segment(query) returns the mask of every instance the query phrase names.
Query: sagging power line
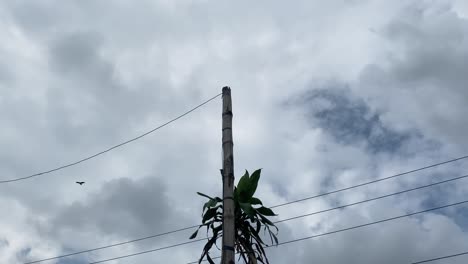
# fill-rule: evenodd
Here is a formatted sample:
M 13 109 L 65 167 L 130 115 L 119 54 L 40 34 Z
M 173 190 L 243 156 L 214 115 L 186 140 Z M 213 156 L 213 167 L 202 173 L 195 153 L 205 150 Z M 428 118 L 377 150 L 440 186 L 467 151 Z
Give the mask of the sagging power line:
M 360 228 L 385 222 L 387 222 L 415 215 L 425 213 L 450 207 L 468 203 L 468 200 L 455 203 L 437 207 L 416 212 L 402 215 L 381 220 L 364 224 L 359 225 L 341 229 L 310 236 L 305 237 L 278 243 L 277 247 L 278 246 L 303 241 L 315 238 L 329 235 Z M 190 262 L 186 264 L 191 264 L 198 263 L 198 261 L 194 261 L 196 262 Z M 221 257 L 214 257 L 211 259 L 216 259 Z M 423 262 L 412 263 L 412 264 L 423 263 Z M 267 248 L 273 248 L 272 246 Z M 457 254 L 460 255 L 462 254 Z M 429 261 L 424 261 L 427 262 Z
M 389 197 L 394 196 L 401 194 L 423 189 L 446 183 L 468 178 L 468 175 L 461 176 L 433 183 L 412 188 L 368 199 L 339 206 L 310 213 L 301 215 L 279 220 L 274 222 L 275 224 L 284 222 L 305 217 L 319 214 L 336 210 L 342 209 L 356 205 L 378 200 Z M 188 227 L 153 235 L 132 240 L 109 245 L 86 250 L 63 255 L 53 257 L 24 263 L 25 264 L 29 264 L 42 262 L 50 260 L 62 258 L 71 256 L 90 252 L 112 247 L 118 246 L 148 239 L 166 235 L 183 231 L 198 227 L 200 225 L 196 225 Z M 194 241 L 189 241 L 194 243 L 200 241 L 196 240 Z M 185 246 L 185 243 L 181 244 Z M 161 249 L 155 250 L 157 251 Z
M 324 196 L 356 188 L 364 186 L 383 181 L 409 174 L 427 169 L 446 164 L 460 160 L 468 158 L 468 155 L 461 157 L 434 164 L 423 167 L 405 172 L 386 177 L 370 181 L 356 185 L 332 191 L 327 192 L 312 196 L 288 202 L 273 206 L 270 208 L 273 208 L 282 206 L 307 200 Z
M 102 151 L 74 162 L 52 169 L 45 171 L 26 176 L 12 179 L 4 180 L 0 180 L 0 184 L 5 183 L 14 182 L 28 179 L 50 173 L 70 167 L 79 164 L 83 162 L 94 158 L 110 151 L 137 140 L 152 133 L 161 128 L 181 118 L 197 109 L 211 101 L 220 96 L 222 94 L 217 94 L 217 95 L 207 100 L 188 111 L 169 121 L 153 129 L 138 136 L 118 144 Z

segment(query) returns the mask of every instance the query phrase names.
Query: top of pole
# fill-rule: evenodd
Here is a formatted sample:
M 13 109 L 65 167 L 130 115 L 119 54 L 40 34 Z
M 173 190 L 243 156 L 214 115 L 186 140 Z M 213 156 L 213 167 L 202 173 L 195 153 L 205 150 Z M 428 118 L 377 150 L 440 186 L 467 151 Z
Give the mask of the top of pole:
M 230 95 L 231 90 L 229 86 L 225 86 L 222 88 L 222 92 L 223 96 L 226 95 L 230 94 L 228 95 Z
M 222 88 L 223 109 L 223 111 L 222 112 L 224 117 L 224 115 L 228 115 L 232 116 L 232 107 L 231 94 L 231 90 L 229 86 L 226 86 Z M 224 125 L 223 124 L 223 129 L 225 129 Z M 230 129 L 230 124 L 229 127 Z

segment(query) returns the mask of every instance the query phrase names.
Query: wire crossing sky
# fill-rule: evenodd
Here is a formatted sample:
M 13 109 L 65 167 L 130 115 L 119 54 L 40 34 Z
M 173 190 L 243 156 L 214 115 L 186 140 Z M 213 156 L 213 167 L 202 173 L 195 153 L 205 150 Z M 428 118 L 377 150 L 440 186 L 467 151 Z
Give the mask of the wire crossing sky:
M 292 240 L 279 243 L 278 246 L 293 243 L 310 239 L 347 231 L 364 227 L 381 223 L 395 220 L 415 215 L 429 212 L 446 208 L 460 205 L 468 203 L 468 200 L 463 201 L 446 205 L 432 208 L 420 211 L 402 215 L 381 220 L 360 225 L 350 227 L 329 232 L 327 232 L 315 235 Z M 176 247 L 192 243 L 202 242 L 200 241 L 206 240 L 206 238 L 201 238 L 203 239 L 199 239 L 182 243 L 171 245 L 150 250 L 134 253 L 135 254 L 124 255 L 112 258 L 91 262 L 88 264 L 94 264 L 106 262 L 114 260 L 126 258 L 158 251 L 162 250 Z M 198 261 L 186 263 L 189 264 L 198 263 Z M 266 248 L 275 248 L 273 245 Z M 216 259 L 221 257 L 214 257 L 211 259 Z
M 356 229 L 373 225 L 386 222 L 393 221 L 399 219 L 404 218 L 415 215 L 429 212 L 446 208 L 460 205 L 468 203 L 468 200 L 463 201 L 446 205 L 420 211 L 412 213 L 402 215 L 381 220 L 360 225 L 350 227 L 333 231 L 305 237 L 300 238 L 279 243 L 278 242 L 278 246 L 307 240 L 315 238 L 329 235 L 343 232 Z M 189 264 L 198 263 L 198 261 L 186 263 Z M 270 246 L 269 249 L 277 247 L 275 246 Z M 221 257 L 215 257 L 211 259 L 220 258 Z M 125 257 L 127 256 L 122 256 Z
M 220 96 L 222 94 L 217 94 L 217 95 L 207 100 L 186 112 L 167 122 L 153 129 L 138 136 L 118 144 L 102 151 L 87 157 L 71 163 L 52 169 L 38 173 L 27 176 L 17 178 L 13 179 L 4 180 L 0 180 L 0 184 L 2 183 L 6 183 L 19 181 L 28 179 L 61 170 L 81 163 L 94 158 L 115 149 L 137 140 L 154 132 L 160 129 L 181 118 L 197 109 L 211 101 Z
M 468 175 L 452 178 L 437 182 L 408 189 L 372 198 L 339 206 L 306 214 L 301 215 L 283 219 L 273 222 L 276 223 L 280 223 L 309 216 L 320 214 L 353 206 L 373 201 L 414 191 L 443 184 L 468 178 Z M 28 262 L 23 264 L 28 264 L 37 263 L 50 260 L 62 258 L 85 253 L 99 250 L 122 245 L 136 242 L 148 239 L 171 234 L 174 233 L 192 229 L 197 227 L 200 225 L 191 226 L 175 230 L 153 235 L 119 243 L 90 249 L 49 258 Z M 199 242 L 198 240 L 194 240 L 189 243 Z M 287 203 L 287 205 L 291 205 L 293 203 Z
M 465 255 L 468 255 L 468 251 L 466 252 L 459 253 L 451 255 L 450 255 L 434 258 L 421 261 L 411 263 L 411 264 L 415 264 L 426 263 L 435 261 L 445 259 L 451 258 L 458 257 Z
M 466 106 L 468 75 L 468 0 L 356 1 L 331 0 L 265 1 L 185 1 L 141 0 L 138 4 L 128 1 L 33 1 L 1 0 L 0 9 L 0 212 L 4 212 L 0 218 L 0 263 L 23 263 L 51 258 L 49 262 L 91 262 L 186 241 L 200 219 L 201 201 L 196 192 L 220 196 L 222 180 L 219 176 L 222 147 L 222 108 L 220 102 L 223 85 L 231 87 L 233 121 L 234 175 L 263 168 L 257 197 L 281 213 L 271 221 L 321 214 L 281 224 L 280 238 L 282 243 L 309 234 L 315 234 L 466 199 L 468 194 L 467 178 L 454 178 L 468 173 L 468 153 Z M 296 243 L 286 250 L 267 251 L 271 263 L 315 263 L 403 264 L 466 251 L 468 223 L 464 207 L 386 225 L 382 228 L 366 229 L 333 239 L 320 239 L 321 243 Z M 199 255 L 199 243 L 162 251 L 156 256 L 158 262 L 184 263 Z M 136 257 L 111 262 L 154 263 L 154 254 L 142 254 Z M 176 117 L 208 99 L 212 100 L 181 118 Z M 444 260 L 456 264 L 465 264 L 465 256 Z M 460 156 L 457 162 L 438 163 Z M 340 206 L 347 208 L 322 214 Z

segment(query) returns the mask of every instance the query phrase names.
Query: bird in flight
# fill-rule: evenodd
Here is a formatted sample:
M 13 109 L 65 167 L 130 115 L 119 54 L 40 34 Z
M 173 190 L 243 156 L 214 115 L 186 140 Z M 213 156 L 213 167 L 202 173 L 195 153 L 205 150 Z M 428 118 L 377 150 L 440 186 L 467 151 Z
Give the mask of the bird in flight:
M 82 185 L 86 182 L 77 182 L 79 181 L 75 182 L 80 185 Z

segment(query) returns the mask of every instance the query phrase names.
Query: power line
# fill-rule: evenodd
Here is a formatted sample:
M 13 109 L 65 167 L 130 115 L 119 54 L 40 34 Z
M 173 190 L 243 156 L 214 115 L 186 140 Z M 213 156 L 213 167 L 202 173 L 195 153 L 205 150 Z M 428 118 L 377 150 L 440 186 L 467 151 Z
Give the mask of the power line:
M 409 189 L 377 197 L 360 201 L 344 205 L 331 208 L 311 213 L 293 217 L 284 219 L 274 222 L 275 223 L 279 223 L 287 221 L 304 217 L 336 210 L 341 209 L 352 206 L 365 203 L 372 201 L 378 200 L 389 197 L 394 196 L 405 193 L 430 187 L 437 185 L 466 178 L 468 178 L 468 175 L 458 177 L 438 182 Z
M 194 225 L 196 226 L 192 226 L 179 229 L 162 233 L 157 234 L 132 240 L 127 241 L 109 245 L 90 249 L 76 252 L 62 255 L 44 259 L 29 262 L 23 263 L 25 264 L 29 264 L 42 262 L 50 260 L 62 258 L 71 256 L 90 252 L 108 248 L 118 246 L 148 239 L 166 235 L 187 230 L 198 227 L 200 225 Z
M 310 239 L 324 236 L 342 232 L 351 230 L 364 227 L 381 223 L 395 220 L 411 216 L 428 212 L 442 209 L 463 204 L 468 203 L 468 200 L 464 200 L 466 201 L 463 201 L 447 205 L 441 206 L 412 213 L 389 218 L 377 221 L 359 225 L 341 229 L 310 236 L 305 237 L 284 242 L 278 244 L 277 246 L 293 243 Z M 186 264 L 191 264 L 199 262 L 197 261 L 193 262 L 190 262 Z M 220 257 L 215 257 L 211 259 L 219 258 Z M 271 247 L 267 247 L 267 248 L 271 248 L 274 246 L 269 246 Z M 462 253 L 464 254 L 468 254 L 468 252 L 466 253 Z M 416 262 L 419 263 L 424 263 L 422 262 Z M 415 264 L 417 263 L 413 263 L 411 264 Z M 460 255 L 462 254 L 457 254 Z
M 446 256 L 430 259 L 425 260 L 411 263 L 412 264 L 417 264 L 430 262 L 443 259 L 451 258 L 460 256 L 464 255 L 468 255 L 468 251 L 466 252 L 464 252 L 456 254 Z
M 457 177 L 438 182 L 425 185 L 393 193 L 377 197 L 356 202 L 323 210 L 318 211 L 293 217 L 280 220 L 274 222 L 275 224 L 285 222 L 292 220 L 309 216 L 323 213 L 348 207 L 356 205 L 389 197 L 413 191 L 438 185 L 449 182 L 463 179 L 468 178 L 468 174 L 463 176 Z M 126 244 L 143 240 L 156 237 L 178 232 L 198 227 L 199 225 L 188 227 L 155 235 L 150 236 L 128 241 L 115 244 L 92 249 L 82 251 L 68 254 L 40 260 L 24 263 L 25 264 L 29 264 L 41 262 L 70 256 L 84 253 Z M 198 242 L 200 240 L 194 240 L 186 243 L 186 244 Z M 158 251 L 162 249 L 158 249 L 153 251 Z M 185 243 L 181 244 L 184 245 Z
M 270 207 L 271 208 L 280 207 L 286 205 L 303 201 L 324 196 L 356 188 L 386 180 L 398 177 L 412 173 L 430 168 L 449 163 L 468 158 L 468 155 L 442 162 L 427 166 L 409 171 L 390 176 L 371 181 L 352 186 L 340 189 L 333 191 L 322 193 L 317 195 L 304 198 L 288 202 Z
M 201 238 L 203 239 L 199 239 L 192 241 L 190 241 L 182 243 L 172 245 L 158 248 L 141 252 L 136 253 L 118 257 L 102 260 L 89 263 L 90 264 L 102 263 L 105 262 L 120 259 L 138 255 L 144 254 L 148 253 L 162 250 L 176 247 L 181 246 L 187 244 L 199 242 L 207 239 L 205 238 Z
M 301 238 L 279 243 L 278 246 L 297 242 L 314 238 L 318 237 L 332 234 L 364 227 L 376 224 L 390 221 L 407 217 L 432 211 L 437 210 L 438 210 L 450 207 L 463 204 L 468 203 L 468 199 L 464 201 L 459 202 L 452 204 L 446 205 L 433 208 L 420 211 L 412 213 L 389 218 L 373 222 L 355 226 L 324 233 L 306 237 Z
M 148 239 L 182 231 L 198 227 L 200 225 L 195 225 L 175 230 L 140 238 L 132 240 L 109 245 L 90 249 L 82 251 L 71 253 L 59 256 L 38 260 L 31 262 L 23 263 L 25 264 L 29 264 L 41 262 L 49 260 L 61 258 L 75 255 L 94 251 L 126 244 Z M 380 199 L 391 196 L 419 189 L 421 189 L 448 182 L 462 179 L 468 177 L 468 175 L 458 177 L 438 182 L 402 191 L 395 193 L 374 198 L 354 203 L 333 208 L 300 216 L 292 217 L 290 220 L 302 217 L 339 209 L 362 203 Z M 336 191 L 333 191 L 326 194 L 318 195 L 275 206 L 276 207 L 288 205 L 293 203 L 315 198 L 326 195 L 339 192 L 340 190 Z M 424 167 L 425 168 L 430 168 L 435 166 L 452 162 L 468 157 L 468 156 L 458 158 L 436 164 Z M 284 219 L 274 223 L 284 222 L 289 219 Z M 351 189 L 352 187 L 341 189 L 341 191 Z M 404 175 L 409 173 L 407 172 L 405 173 L 401 173 L 396 175 Z M 391 176 L 382 179 L 389 179 L 395 176 Z M 417 169 L 413 171 L 421 170 L 422 169 Z M 359 185 L 362 186 L 363 184 Z
M 0 183 L 5 183 L 18 181 L 27 179 L 35 177 L 53 172 L 69 167 L 73 166 L 101 155 L 105 153 L 139 139 L 149 134 L 154 132 L 159 129 L 181 118 L 197 109 L 211 101 L 220 96 L 221 94 L 215 96 L 198 105 L 190 110 L 175 118 L 149 131 L 131 139 L 123 142 L 107 149 L 72 163 L 67 164 L 59 167 L 31 175 L 18 178 L 6 180 L 0 180 Z

